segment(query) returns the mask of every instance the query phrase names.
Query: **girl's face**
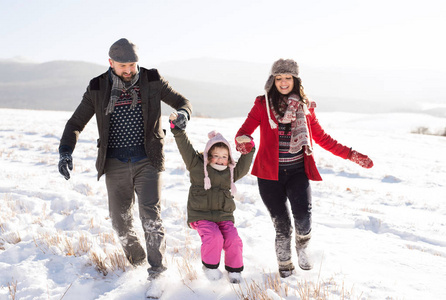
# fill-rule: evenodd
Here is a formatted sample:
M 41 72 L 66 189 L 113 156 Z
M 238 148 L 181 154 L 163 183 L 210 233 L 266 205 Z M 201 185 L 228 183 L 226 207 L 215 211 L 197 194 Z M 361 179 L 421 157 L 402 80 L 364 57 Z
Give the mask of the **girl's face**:
M 229 154 L 227 149 L 222 147 L 215 147 L 212 152 L 211 154 L 211 158 L 210 162 L 216 164 L 226 166 L 228 165 Z
M 294 80 L 292 75 L 288 74 L 282 74 L 275 76 L 275 85 L 277 89 L 281 94 L 286 95 L 290 93 L 293 89 L 294 85 Z

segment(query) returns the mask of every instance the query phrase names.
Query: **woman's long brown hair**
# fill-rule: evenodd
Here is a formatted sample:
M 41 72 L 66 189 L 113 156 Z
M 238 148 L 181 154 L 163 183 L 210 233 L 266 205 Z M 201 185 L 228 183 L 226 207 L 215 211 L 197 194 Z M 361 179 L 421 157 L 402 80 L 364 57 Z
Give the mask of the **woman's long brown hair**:
M 269 92 L 268 93 L 268 97 L 271 101 L 273 107 L 276 112 L 281 116 L 284 114 L 280 112 L 279 107 L 279 100 L 282 95 L 277 89 L 275 83 L 275 79 L 274 77 L 274 82 Z M 294 85 L 292 91 L 288 94 L 294 93 L 300 96 L 300 100 L 304 102 L 304 103 L 308 105 L 309 101 L 304 91 L 301 78 L 299 77 L 295 77 L 293 76 Z

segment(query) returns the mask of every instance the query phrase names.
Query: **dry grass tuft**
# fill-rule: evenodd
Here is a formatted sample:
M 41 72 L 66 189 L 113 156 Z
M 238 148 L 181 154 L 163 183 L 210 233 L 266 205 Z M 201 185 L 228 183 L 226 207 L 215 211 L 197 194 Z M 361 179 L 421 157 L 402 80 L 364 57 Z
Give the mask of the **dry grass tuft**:
M 111 243 L 109 244 L 117 245 L 117 240 L 116 242 L 115 236 L 113 232 L 108 232 L 110 233 L 100 233 L 98 237 L 99 239 L 99 243 L 102 244 Z
M 73 256 L 78 257 L 85 254 L 88 254 L 90 262 L 95 266 L 96 270 L 105 276 L 111 271 L 120 270 L 124 272 L 129 265 L 128 261 L 120 245 L 117 244 L 113 233 L 101 233 L 95 236 L 89 235 L 83 232 L 69 236 L 64 232 L 59 231 L 57 234 L 43 233 L 34 238 L 35 245 L 44 253 L 50 253 L 57 255 Z M 94 238 L 99 242 L 93 242 Z M 110 244 L 112 244 L 112 250 L 110 250 Z
M 242 285 L 243 284 L 238 285 L 239 290 L 237 290 L 233 287 L 237 296 L 239 299 L 248 300 L 268 300 L 272 299 L 268 296 L 267 288 L 262 284 L 260 282 L 260 284 L 253 280 L 250 284 L 245 283 L 245 290 L 243 290 Z
M 192 239 L 190 235 L 190 231 L 185 229 L 185 239 L 184 244 L 181 248 L 174 248 L 174 253 L 180 255 L 173 258 L 176 264 L 182 281 L 185 286 L 189 288 L 193 293 L 194 291 L 190 288 L 189 283 L 190 283 L 198 278 L 198 273 L 195 267 L 193 267 L 197 264 L 199 253 L 193 246 Z
M 16 299 L 17 287 L 17 280 L 12 279 L 12 280 L 11 284 L 9 281 L 8 284 L 9 294 L 12 300 L 14 300 Z
M 112 271 L 118 270 L 118 269 L 124 272 L 126 271 L 126 268 L 129 264 L 127 259 L 122 249 L 116 249 L 109 253 L 106 252 L 107 257 L 110 262 L 110 266 Z
M 91 251 L 90 254 L 90 259 L 93 264 L 94 264 L 95 268 L 98 272 L 103 274 L 105 277 L 108 273 L 108 269 L 105 262 L 105 258 L 97 253 L 96 251 Z
M 178 260 L 177 259 L 177 264 L 180 275 L 183 281 L 183 283 L 190 282 L 197 279 L 198 278 L 198 274 L 196 270 L 193 266 L 193 262 L 192 264 L 190 260 L 186 259 Z
M 21 242 L 20 232 L 11 232 L 3 235 L 0 239 L 0 244 L 7 243 L 12 244 L 16 244 L 20 242 Z
M 82 232 L 77 236 L 70 237 L 64 232 L 58 231 L 57 234 L 46 233 L 42 233 L 38 234 L 37 238 L 34 236 L 34 242 L 36 246 L 44 253 L 51 252 L 56 255 L 60 252 L 67 256 L 80 256 L 88 252 L 92 245 L 88 242 L 88 238 Z
M 332 278 L 326 281 L 317 280 L 317 282 L 313 282 L 305 280 L 301 280 L 294 283 L 289 279 L 283 280 L 280 278 L 278 274 L 270 274 L 265 276 L 263 282 L 257 282 L 253 280 L 249 283 L 241 284 L 233 287 L 238 299 L 249 300 L 268 300 L 273 298 L 272 293 L 281 298 L 290 296 L 290 294 L 294 292 L 299 299 L 304 300 L 316 299 L 319 300 L 326 300 L 334 298 L 343 300 L 348 299 L 353 299 L 353 288 L 349 291 L 346 290 L 343 282 L 340 287 Z
M 97 271 L 105 276 L 107 276 L 110 271 L 113 272 L 117 270 L 121 270 L 121 271 L 125 272 L 127 267 L 129 265 L 128 261 L 123 252 L 122 249 L 115 249 L 110 252 L 106 251 L 100 254 L 101 250 L 97 251 L 93 250 L 89 252 L 89 256 L 90 260 L 95 267 Z

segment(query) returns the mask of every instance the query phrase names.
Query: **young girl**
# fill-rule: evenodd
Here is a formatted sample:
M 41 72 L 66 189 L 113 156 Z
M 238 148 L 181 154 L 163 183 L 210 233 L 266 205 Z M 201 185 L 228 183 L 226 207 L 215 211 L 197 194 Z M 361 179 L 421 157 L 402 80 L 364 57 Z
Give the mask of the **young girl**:
M 253 157 L 255 148 L 242 155 L 235 165 L 229 143 L 221 134 L 213 131 L 208 134 L 209 140 L 206 145 L 204 152 L 200 153 L 194 149 L 185 131 L 175 126 L 176 112 L 170 116 L 171 124 L 171 129 L 179 150 L 187 169 L 190 173 L 190 179 L 191 185 L 189 191 L 187 209 L 187 221 L 189 226 L 198 232 L 202 240 L 201 257 L 205 274 L 209 279 L 214 280 L 221 278 L 222 273 L 218 270 L 222 249 L 225 253 L 225 268 L 228 272 L 230 283 L 239 283 L 241 279 L 241 273 L 243 269 L 242 242 L 234 225 L 234 217 L 233 212 L 236 208 L 233 195 L 236 191 L 235 182 L 248 173 Z
M 306 251 L 311 235 L 312 198 L 309 180 L 322 180 L 316 166 L 313 154 L 313 140 L 323 148 L 340 157 L 354 162 L 365 168 L 370 168 L 374 165 L 370 158 L 339 143 L 323 130 L 316 117 L 314 110 L 316 104 L 308 99 L 305 94 L 302 86 L 297 63 L 290 59 L 280 59 L 273 64 L 268 80 L 265 85 L 265 96 L 258 96 L 244 123 L 236 134 L 236 149 L 244 154 L 250 146 L 250 139 L 241 142 L 240 138 L 250 136 L 260 125 L 260 147 L 253 165 L 252 174 L 258 177 L 258 184 L 260 195 L 271 216 L 276 233 L 275 245 L 280 277 L 289 277 L 295 269 L 291 259 L 292 221 L 287 205 L 289 201 L 294 221 L 295 239 L 299 268 L 306 270 L 311 269 L 312 265 Z

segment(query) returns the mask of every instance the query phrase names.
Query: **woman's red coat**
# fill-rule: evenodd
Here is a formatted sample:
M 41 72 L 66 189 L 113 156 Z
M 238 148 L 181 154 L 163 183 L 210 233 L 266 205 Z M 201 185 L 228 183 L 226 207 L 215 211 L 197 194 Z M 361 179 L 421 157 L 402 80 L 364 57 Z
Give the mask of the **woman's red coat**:
M 271 180 L 278 180 L 279 158 L 279 143 L 278 128 L 272 129 L 270 126 L 266 109 L 265 96 L 258 96 L 254 104 L 245 121 L 235 136 L 247 135 L 251 136 L 258 126 L 260 126 L 260 142 L 258 150 L 251 173 L 259 178 Z M 306 115 L 310 138 L 310 144 L 313 140 L 319 145 L 326 150 L 336 155 L 346 159 L 351 149 L 339 143 L 324 131 L 317 119 L 314 110 L 314 101 L 309 106 L 310 114 Z M 313 155 L 304 155 L 305 173 L 310 180 L 321 181 L 322 179 L 317 168 Z M 271 109 L 271 118 L 278 124 Z

